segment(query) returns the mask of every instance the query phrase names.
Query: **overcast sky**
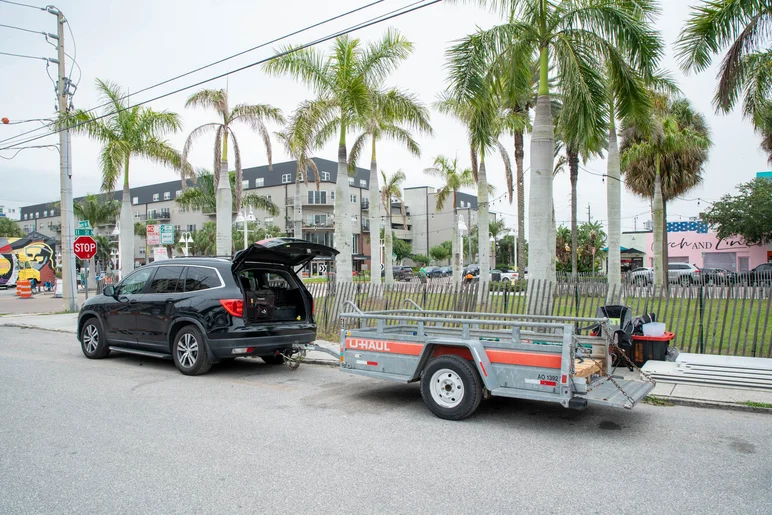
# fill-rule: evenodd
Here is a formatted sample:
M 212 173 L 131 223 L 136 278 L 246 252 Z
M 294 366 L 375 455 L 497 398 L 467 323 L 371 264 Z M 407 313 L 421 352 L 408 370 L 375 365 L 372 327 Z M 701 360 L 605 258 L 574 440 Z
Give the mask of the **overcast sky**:
M 368 0 L 339 0 L 331 3 L 314 0 L 287 0 L 280 2 L 233 0 L 142 0 L 78 1 L 56 0 L 56 4 L 70 21 L 77 49 L 67 33 L 66 48 L 82 68 L 82 76 L 76 67 L 72 79 L 80 83 L 73 101 L 78 109 L 100 105 L 94 85 L 95 77 L 110 80 L 135 91 L 364 4 Z M 751 124 L 737 112 L 726 116 L 715 115 L 711 103 L 715 82 L 715 67 L 700 75 L 683 76 L 673 60 L 673 44 L 695 0 L 667 0 L 658 24 L 668 47 L 663 65 L 672 71 L 686 97 L 707 117 L 714 143 L 705 171 L 705 184 L 689 193 L 686 198 L 714 200 L 768 167 Z M 413 92 L 429 105 L 445 87 L 444 54 L 451 42 L 480 27 L 487 28 L 497 22 L 497 17 L 475 6 L 439 3 L 354 34 L 364 40 L 379 38 L 388 26 L 397 27 L 414 45 L 415 51 L 387 83 Z M 51 117 L 56 102 L 52 83 L 47 76 L 44 62 L 0 55 L 0 116 L 14 120 Z M 0 159 L 0 202 L 11 200 L 25 204 L 59 199 L 59 162 L 56 150 L 27 149 L 11 160 Z M 396 145 L 385 142 L 379 147 L 379 166 L 388 174 L 400 169 L 407 173 L 407 186 L 439 185 L 421 173 L 438 154 L 457 156 L 468 167 L 468 151 L 464 128 L 456 121 L 432 111 L 432 122 L 436 136 L 419 138 L 423 155 L 417 159 Z M 289 114 L 299 102 L 312 96 L 309 90 L 288 77 L 269 77 L 257 66 L 229 76 L 228 84 L 231 103 L 271 103 Z M 73 137 L 73 183 L 76 196 L 99 191 L 98 145 L 82 136 Z M 131 96 L 132 102 L 149 99 L 270 56 L 273 48 L 263 48 L 145 93 Z M 200 87 L 151 102 L 152 109 L 181 113 L 184 129 L 168 139 L 180 149 L 189 131 L 201 124 L 214 121 L 212 113 L 184 108 L 186 97 Z M 588 204 L 593 220 L 606 220 L 605 184 L 601 177 L 581 170 L 578 185 L 579 220 L 586 220 Z M 388 0 L 356 14 L 285 40 L 295 44 L 308 42 L 408 4 L 411 0 Z M 0 27 L 0 51 L 55 58 L 55 51 L 41 36 Z M 56 32 L 55 17 L 46 12 L 0 3 L 0 23 L 39 31 Z M 623 189 L 622 230 L 631 230 L 651 218 L 648 203 Z M 245 127 L 236 127 L 244 168 L 266 164 L 266 154 L 257 137 Z M 173 171 L 136 159 L 131 166 L 132 187 L 176 179 Z M 570 218 L 570 184 L 566 173 L 554 179 L 555 203 L 557 222 L 568 225 Z M 193 147 L 191 161 L 194 166 L 211 168 L 213 137 L 202 137 Z M 694 216 L 706 207 L 704 202 L 676 200 L 669 205 L 670 220 Z M 489 180 L 503 193 L 505 186 L 502 163 L 493 157 L 487 161 Z M 35 127 L 36 123 L 0 126 L 0 140 Z M 491 209 L 505 214 L 508 225 L 515 226 L 515 207 L 502 200 Z M 604 160 L 592 160 L 583 167 L 601 175 L 607 168 Z M 333 160 L 337 157 L 333 141 L 315 155 Z M 290 159 L 274 139 L 274 162 Z M 205 87 L 224 88 L 227 80 L 218 79 Z M 58 143 L 57 136 L 50 136 L 32 144 Z M 502 138 L 502 143 L 512 152 L 512 138 Z M 369 154 L 359 165 L 369 167 Z M 530 161 L 527 139 L 525 165 Z M 13 154 L 4 150 L 0 155 L 9 157 Z

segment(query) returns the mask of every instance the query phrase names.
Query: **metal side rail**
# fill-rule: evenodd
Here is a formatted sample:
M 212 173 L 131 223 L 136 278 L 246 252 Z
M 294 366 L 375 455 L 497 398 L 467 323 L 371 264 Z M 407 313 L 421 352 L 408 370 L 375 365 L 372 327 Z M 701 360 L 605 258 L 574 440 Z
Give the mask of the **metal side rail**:
M 653 382 L 637 380 L 616 380 L 617 385 L 608 378 L 604 378 L 587 393 L 575 393 L 576 397 L 585 399 L 589 404 L 602 405 L 632 409 L 639 401 L 643 399 L 654 389 L 655 385 Z

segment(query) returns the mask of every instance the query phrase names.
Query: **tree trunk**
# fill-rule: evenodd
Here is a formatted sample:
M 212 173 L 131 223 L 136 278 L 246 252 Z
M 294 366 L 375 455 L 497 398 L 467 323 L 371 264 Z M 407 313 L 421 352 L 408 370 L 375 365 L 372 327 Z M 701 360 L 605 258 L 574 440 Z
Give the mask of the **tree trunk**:
M 608 138 L 607 187 L 608 247 L 608 272 L 609 296 L 614 289 L 619 292 L 622 284 L 621 271 L 621 182 L 620 160 L 613 108 L 611 114 Z
M 392 220 L 390 213 L 387 217 L 387 225 L 384 230 L 384 243 L 385 247 L 384 250 L 385 272 L 385 284 L 390 287 L 394 282 L 393 269 L 393 257 L 392 259 L 393 249 Z M 390 205 L 389 207 L 389 214 L 390 212 Z
M 120 228 L 119 241 L 120 247 L 119 266 L 121 279 L 134 270 L 134 241 L 133 218 L 129 182 L 129 158 L 127 157 L 125 164 L 121 211 L 120 214 Z
M 372 148 L 372 155 L 370 171 L 369 190 L 369 204 L 368 213 L 370 229 L 371 261 L 371 284 L 381 284 L 381 271 L 380 224 L 381 213 L 380 210 L 379 194 L 380 190 L 375 148 L 375 140 L 373 137 Z
M 517 222 L 518 226 L 517 231 L 517 267 L 518 277 L 524 278 L 524 272 L 526 259 L 525 244 L 525 204 L 524 181 L 524 169 L 523 165 L 524 157 L 524 140 L 522 131 L 514 134 L 515 150 L 516 172 L 517 204 Z
M 490 211 L 488 185 L 485 164 L 485 156 L 484 151 L 480 153 L 480 161 L 478 173 L 478 244 L 479 264 L 480 270 L 479 279 L 480 283 L 488 283 L 490 280 L 490 256 L 489 227 Z
M 227 127 L 223 134 L 223 146 L 219 177 L 219 181 L 216 192 L 216 252 L 217 256 L 231 256 L 233 251 L 232 232 L 233 208 L 233 200 L 229 177 L 229 173 L 227 153 Z
M 571 190 L 571 269 L 573 277 L 576 278 L 578 271 L 577 249 L 578 245 L 577 208 L 578 210 L 577 187 L 578 177 L 579 157 L 577 152 L 571 148 L 567 149 L 567 157 L 569 166 Z M 554 216 L 554 205 L 553 207 L 553 218 Z
M 552 278 L 555 258 L 555 238 L 552 223 L 553 200 L 552 193 L 554 138 L 552 115 L 549 94 L 541 94 L 537 100 L 530 155 L 531 159 L 528 231 L 529 235 L 528 264 L 530 279 L 547 281 Z M 540 296 L 546 294 L 543 287 L 539 292 L 539 298 L 534 298 L 530 304 L 533 314 L 546 314 L 550 312 L 543 307 L 547 304 Z
M 459 216 L 457 207 L 456 191 L 454 191 L 453 197 L 454 205 L 454 222 L 452 234 L 452 282 L 455 286 L 461 283 L 461 266 L 460 249 L 461 243 L 459 231 Z
M 293 227 L 294 237 L 301 239 L 303 238 L 303 216 L 301 188 L 299 179 L 303 171 L 299 166 L 296 173 L 294 198 L 293 203 Z
M 336 257 L 336 279 L 340 284 L 353 282 L 352 267 L 352 225 L 350 211 L 350 190 L 348 178 L 347 151 L 345 141 L 345 126 L 341 125 L 341 136 L 338 151 L 338 164 L 336 184 L 334 235 L 334 246 L 340 252 Z
M 667 267 L 664 262 L 663 251 L 663 200 L 661 184 L 660 165 L 659 158 L 657 156 L 655 166 L 655 176 L 653 206 L 653 212 L 654 232 L 653 236 L 654 254 L 654 281 L 656 285 L 661 286 L 667 284 Z

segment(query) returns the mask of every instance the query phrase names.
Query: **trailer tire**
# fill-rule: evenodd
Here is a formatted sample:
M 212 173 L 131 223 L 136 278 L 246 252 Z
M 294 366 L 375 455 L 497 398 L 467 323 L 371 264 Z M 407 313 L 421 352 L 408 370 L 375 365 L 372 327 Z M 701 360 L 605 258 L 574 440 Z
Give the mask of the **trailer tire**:
M 428 408 L 438 417 L 449 420 L 461 420 L 470 416 L 478 407 L 483 397 L 482 382 L 478 372 L 468 360 L 452 355 L 444 355 L 432 359 L 423 370 L 421 381 L 421 395 Z

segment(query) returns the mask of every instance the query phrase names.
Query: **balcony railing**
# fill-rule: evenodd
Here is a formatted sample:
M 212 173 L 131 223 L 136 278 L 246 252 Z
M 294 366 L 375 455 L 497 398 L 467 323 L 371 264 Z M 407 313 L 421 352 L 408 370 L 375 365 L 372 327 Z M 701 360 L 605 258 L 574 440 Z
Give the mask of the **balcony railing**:
M 362 220 L 361 225 L 361 227 L 362 231 L 367 232 L 371 231 L 370 230 L 370 224 L 369 220 Z
M 330 228 L 334 227 L 334 222 L 331 220 L 321 222 L 317 222 L 309 223 L 308 220 L 303 220 L 303 228 Z
M 361 202 L 361 209 L 364 210 L 368 210 L 370 204 L 368 199 L 363 199 Z
M 147 218 L 154 220 L 170 220 L 170 210 L 152 210 L 148 211 Z

